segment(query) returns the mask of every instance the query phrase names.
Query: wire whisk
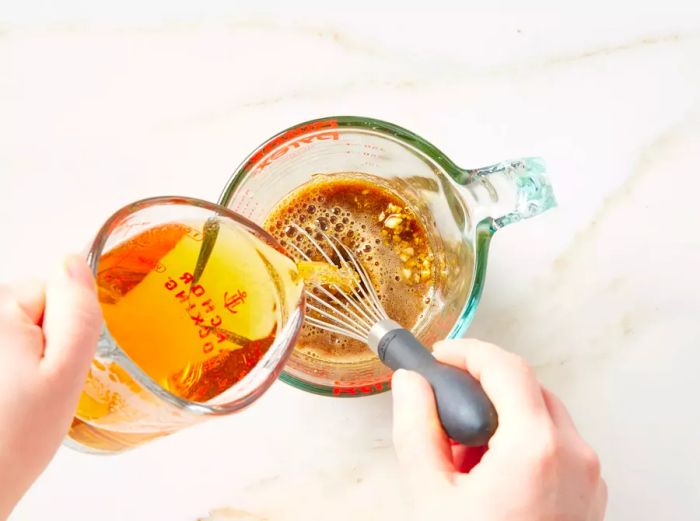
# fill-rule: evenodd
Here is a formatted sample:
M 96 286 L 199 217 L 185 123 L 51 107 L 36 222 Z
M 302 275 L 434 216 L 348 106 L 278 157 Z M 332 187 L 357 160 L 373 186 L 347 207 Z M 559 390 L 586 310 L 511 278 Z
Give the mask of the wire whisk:
M 302 234 L 326 263 L 352 275 L 354 283 L 345 287 L 333 281 L 306 281 L 307 311 L 306 322 L 321 329 L 346 336 L 366 343 L 384 364 L 395 370 L 401 368 L 417 371 L 430 382 L 434 392 L 440 420 L 447 434 L 453 439 L 465 445 L 484 445 L 497 428 L 498 422 L 496 411 L 478 382 L 468 373 L 436 361 L 428 350 L 418 341 L 414 335 L 389 317 L 383 307 L 369 275 L 351 249 L 336 238 L 330 237 L 322 231 L 318 231 L 315 238 L 299 225 L 293 225 L 297 232 Z M 289 244 L 303 260 L 313 262 L 310 256 L 295 244 Z

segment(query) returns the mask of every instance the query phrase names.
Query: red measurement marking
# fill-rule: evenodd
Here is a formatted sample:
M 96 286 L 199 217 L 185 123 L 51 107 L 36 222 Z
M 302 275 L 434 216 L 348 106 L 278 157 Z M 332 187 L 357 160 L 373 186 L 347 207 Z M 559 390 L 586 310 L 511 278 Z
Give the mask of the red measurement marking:
M 364 386 L 348 387 L 334 387 L 332 391 L 335 396 L 344 394 L 351 395 L 356 395 L 358 394 L 367 395 L 386 390 L 391 389 L 390 382 L 384 382 L 371 385 Z
M 176 281 L 169 277 L 165 284 L 164 283 L 165 288 L 169 290 L 170 291 L 174 290 L 178 285 Z
M 187 284 L 191 284 L 194 280 L 194 279 L 193 275 L 187 272 L 186 272 L 181 275 L 179 279 Z
M 191 238 L 197 241 L 201 241 L 203 237 L 203 233 L 199 231 L 189 227 L 187 227 L 187 235 Z
M 239 289 L 238 291 L 229 297 L 228 291 L 224 293 L 224 306 L 227 310 L 233 314 L 236 314 L 237 312 L 234 308 L 244 303 L 247 296 L 247 292 L 243 292 Z
M 284 155 L 292 148 L 297 148 L 314 140 L 339 139 L 339 134 L 337 131 L 333 132 L 324 132 L 313 136 L 309 136 L 303 139 L 298 139 L 303 135 L 325 129 L 334 129 L 338 127 L 338 122 L 334 119 L 327 119 L 309 123 L 292 128 L 276 137 L 272 139 L 253 154 L 243 167 L 244 171 L 248 170 L 275 149 L 279 149 L 272 154 L 262 163 L 255 168 L 256 173 L 260 172 L 275 160 Z
M 211 299 L 207 299 L 207 300 L 203 302 L 200 304 L 204 309 L 205 313 L 210 313 L 214 311 L 215 307 L 213 304 Z

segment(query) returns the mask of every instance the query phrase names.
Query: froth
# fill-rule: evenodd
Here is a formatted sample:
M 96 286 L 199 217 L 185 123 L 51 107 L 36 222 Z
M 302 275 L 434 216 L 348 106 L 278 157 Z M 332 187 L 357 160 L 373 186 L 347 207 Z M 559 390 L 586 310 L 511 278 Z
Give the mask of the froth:
M 427 304 L 425 300 L 430 290 L 430 283 L 409 283 L 402 276 L 402 262 L 393 244 L 382 233 L 381 214 L 388 205 L 406 205 L 396 194 L 364 181 L 341 177 L 322 183 L 313 183 L 294 192 L 278 205 L 267 219 L 265 226 L 287 248 L 291 255 L 300 251 L 313 260 L 323 260 L 315 247 L 303 233 L 298 233 L 297 225 L 318 242 L 322 243 L 322 232 L 340 241 L 352 250 L 368 272 L 378 295 L 389 316 L 409 329 L 421 318 Z M 333 334 L 305 324 L 296 349 L 307 355 L 327 362 L 347 364 L 371 360 L 375 357 L 363 343 L 337 334 Z M 425 239 L 425 230 L 420 227 L 412 231 Z M 333 258 L 333 251 L 325 252 Z

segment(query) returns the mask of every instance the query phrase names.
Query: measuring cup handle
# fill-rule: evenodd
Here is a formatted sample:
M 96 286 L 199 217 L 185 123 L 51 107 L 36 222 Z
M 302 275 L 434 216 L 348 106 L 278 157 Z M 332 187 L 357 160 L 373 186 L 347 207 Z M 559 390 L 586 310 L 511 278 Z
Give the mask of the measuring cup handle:
M 480 446 L 486 444 L 497 428 L 498 420 L 496 411 L 477 380 L 467 372 L 438 362 L 426 348 L 407 329 L 394 329 L 384 335 L 378 345 L 378 355 L 385 364 L 395 370 L 401 368 L 416 371 L 428 380 L 434 391 L 438 413 L 442 426 L 449 437 L 463 445 L 472 446 Z
M 530 218 L 556 206 L 556 202 L 544 162 L 541 158 L 533 157 L 507 161 L 486 167 L 475 169 L 463 169 L 453 177 L 469 207 L 475 214 L 477 222 L 486 218 L 491 220 L 493 228 L 497 229 L 520 220 Z

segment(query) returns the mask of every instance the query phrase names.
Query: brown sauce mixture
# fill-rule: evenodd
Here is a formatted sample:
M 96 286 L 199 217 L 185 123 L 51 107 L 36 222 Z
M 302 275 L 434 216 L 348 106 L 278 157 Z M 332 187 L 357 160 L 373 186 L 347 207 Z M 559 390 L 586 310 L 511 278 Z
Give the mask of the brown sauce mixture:
M 388 316 L 408 329 L 412 329 L 422 317 L 429 303 L 435 277 L 434 256 L 430 249 L 425 228 L 404 200 L 384 185 L 381 179 L 363 174 L 344 174 L 319 175 L 281 200 L 265 221 L 264 228 L 279 240 L 291 255 L 296 255 L 294 245 L 315 261 L 324 260 L 307 239 L 291 225 L 296 224 L 313 236 L 321 230 L 329 236 L 336 238 L 352 249 L 370 276 Z M 332 363 L 355 363 L 371 360 L 374 356 L 364 343 L 305 324 L 296 347 L 305 354 Z

